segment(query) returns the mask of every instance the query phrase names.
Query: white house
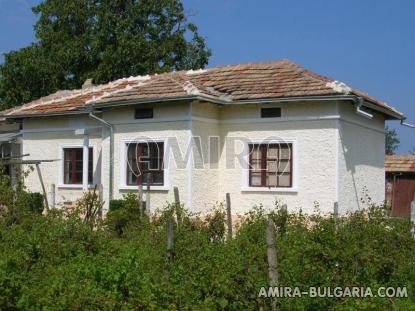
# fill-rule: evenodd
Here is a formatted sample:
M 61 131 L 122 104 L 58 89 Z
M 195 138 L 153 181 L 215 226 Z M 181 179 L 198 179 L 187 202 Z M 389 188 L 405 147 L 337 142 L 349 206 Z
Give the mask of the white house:
M 192 211 L 204 211 L 230 193 L 234 213 L 244 213 L 257 203 L 271 208 L 277 198 L 287 204 L 290 209 L 301 208 L 307 212 L 313 210 L 315 202 L 319 204 L 322 211 L 330 212 L 337 201 L 341 213 L 361 207 L 360 199 L 365 190 L 375 202 L 383 201 L 385 180 L 384 163 L 385 120 L 404 120 L 403 114 L 390 106 L 344 84 L 311 72 L 287 60 L 270 62 L 235 65 L 192 71 L 182 71 L 149 76 L 132 77 L 97 86 L 86 83 L 81 90 L 62 91 L 6 111 L 1 114 L 8 123 L 18 124 L 19 132 L 11 135 L 18 138 L 25 160 L 55 160 L 40 165 L 47 191 L 55 183 L 57 203 L 73 201 L 80 197 L 83 191 L 95 184 L 102 184 L 104 201 L 108 202 L 129 191 L 137 191 L 138 184 L 150 182 L 152 207 L 161 207 L 168 201 L 173 201 L 173 186 L 179 187 L 181 200 Z M 26 184 L 31 191 L 42 191 L 38 176 L 34 173 L 27 177 Z

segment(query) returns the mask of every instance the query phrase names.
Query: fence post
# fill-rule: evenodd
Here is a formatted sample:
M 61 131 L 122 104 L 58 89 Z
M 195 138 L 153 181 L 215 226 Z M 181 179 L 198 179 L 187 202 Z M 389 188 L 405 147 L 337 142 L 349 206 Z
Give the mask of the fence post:
M 174 258 L 174 234 L 174 225 L 175 225 L 173 216 L 172 216 L 168 218 L 167 223 L 167 260 L 170 262 L 172 262 Z
M 338 206 L 338 202 L 334 202 L 333 215 L 333 216 L 336 220 L 339 216 Z
M 180 202 L 179 191 L 178 187 L 174 187 L 173 189 L 174 193 L 175 207 L 175 209 L 177 220 L 178 225 L 181 221 Z
M 51 206 L 49 207 L 54 208 L 55 208 L 56 202 L 55 203 L 56 197 L 55 188 L 55 184 L 51 184 Z
M 98 213 L 99 217 L 102 218 L 103 216 L 103 207 L 105 202 L 104 201 L 103 190 L 104 192 L 102 183 L 101 183 L 97 185 L 98 191 L 98 195 L 99 201 L 102 205 L 102 207 Z M 109 211 L 109 206 L 110 202 L 108 202 L 108 209 Z
M 141 183 L 138 187 L 138 202 L 140 217 L 143 217 L 144 213 L 143 200 L 143 187 Z
M 103 202 L 103 186 L 101 182 L 99 185 L 98 183 L 98 188 L 99 198 L 100 202 Z M 108 203 L 109 205 L 109 202 Z
M 412 235 L 414 239 L 415 237 L 415 193 L 414 195 L 414 199 L 411 203 L 411 214 L 412 230 Z
M 178 187 L 174 187 L 174 196 L 175 202 L 176 204 L 180 204 L 179 192 Z
M 49 207 L 47 195 L 45 188 L 45 187 L 42 176 L 40 168 L 39 163 L 37 163 L 35 164 L 39 180 L 41 184 L 42 189 L 44 197 L 44 198 L 46 213 L 49 209 Z
M 230 193 L 226 193 L 226 202 L 227 220 L 227 224 L 228 238 L 229 240 L 232 239 L 233 234 L 232 229 L 232 221 L 231 204 Z
M 267 248 L 268 270 L 270 287 L 278 287 L 278 271 L 277 252 L 275 232 L 275 224 L 273 220 L 269 217 L 268 222 L 266 234 Z M 277 310 L 277 301 L 276 297 L 272 297 L 272 310 Z
M 151 175 L 150 172 L 147 176 L 147 181 L 146 198 L 146 211 L 149 216 L 151 210 L 150 205 L 150 181 Z

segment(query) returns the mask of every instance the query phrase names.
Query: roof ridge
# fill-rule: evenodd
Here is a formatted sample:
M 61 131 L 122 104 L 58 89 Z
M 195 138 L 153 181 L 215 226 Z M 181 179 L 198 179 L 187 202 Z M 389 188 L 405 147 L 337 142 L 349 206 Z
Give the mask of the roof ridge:
M 308 96 L 322 96 L 351 94 L 362 97 L 369 102 L 388 110 L 393 118 L 399 118 L 403 114 L 386 104 L 371 97 L 336 80 L 316 73 L 288 59 L 278 59 L 278 60 L 244 63 L 211 67 L 205 69 L 172 71 L 147 75 L 140 75 L 117 79 L 104 84 L 97 85 L 87 89 L 76 89 L 59 91 L 2 112 L 2 116 L 41 114 L 47 112 L 57 113 L 83 109 L 86 104 L 95 103 L 112 102 L 117 103 L 125 100 L 156 99 L 163 102 L 163 98 L 200 95 L 223 100 L 247 100 Z

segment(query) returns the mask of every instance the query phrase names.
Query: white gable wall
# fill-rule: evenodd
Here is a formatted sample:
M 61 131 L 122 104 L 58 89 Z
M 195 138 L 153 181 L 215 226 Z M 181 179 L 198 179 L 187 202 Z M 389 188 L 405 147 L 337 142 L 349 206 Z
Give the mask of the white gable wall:
M 339 113 L 341 117 L 338 124 L 339 183 L 339 210 L 341 213 L 366 207 L 368 206 L 361 201 L 368 195 L 374 203 L 378 204 L 383 202 L 385 198 L 385 176 L 384 161 L 385 147 L 384 118 L 378 114 L 374 113 L 374 118 L 370 120 L 362 116 L 356 114 L 353 106 L 339 102 Z

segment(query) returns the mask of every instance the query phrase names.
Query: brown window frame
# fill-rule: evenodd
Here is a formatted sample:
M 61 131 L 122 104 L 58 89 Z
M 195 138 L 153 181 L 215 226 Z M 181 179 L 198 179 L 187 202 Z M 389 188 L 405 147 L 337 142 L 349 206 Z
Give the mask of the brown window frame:
M 64 157 L 63 170 L 64 175 L 63 176 L 63 183 L 67 185 L 77 185 L 83 183 L 82 176 L 79 181 L 76 174 L 81 172 L 83 177 L 83 165 L 81 171 L 77 171 L 76 166 L 76 162 L 83 162 L 83 147 L 64 147 L 63 150 Z M 93 184 L 93 148 L 89 146 L 88 165 L 88 184 Z M 67 167 L 66 163 L 70 161 L 71 163 L 70 177 L 69 180 L 66 178 L 67 174 Z M 69 153 L 71 153 L 71 160 L 68 160 Z
M 254 143 L 249 145 L 249 187 L 283 188 L 293 188 L 293 143 L 273 144 Z M 281 152 L 281 145 L 288 145 L 289 155 L 289 163 L 290 169 L 289 173 L 290 179 L 289 185 L 280 185 L 280 176 L 278 170 L 278 165 L 276 173 L 277 181 L 276 185 L 271 185 L 267 184 L 267 165 L 268 161 L 272 161 L 268 157 L 268 147 L 273 147 L 278 149 L 279 156 Z M 254 185 L 252 182 L 253 162 L 252 156 L 254 147 L 258 147 L 260 150 L 260 176 L 261 180 L 260 185 Z M 279 159 L 275 161 L 279 161 Z
M 165 181 L 164 166 L 164 142 L 139 142 L 128 144 L 126 150 L 127 157 L 126 174 L 126 186 L 147 185 L 147 178 L 150 177 L 150 186 L 164 186 Z M 148 156 L 143 154 L 144 146 L 148 146 Z M 156 174 L 161 178 L 161 182 L 158 182 L 153 179 Z M 138 168 L 135 160 L 131 157 L 135 154 L 138 161 Z M 137 168 L 136 175 L 136 177 L 131 170 Z M 144 165 L 148 162 L 148 169 L 144 169 Z M 156 169 L 150 166 L 156 163 Z M 132 152 L 132 155 L 129 148 L 134 148 Z M 132 179 L 135 179 L 135 182 L 131 182 Z

